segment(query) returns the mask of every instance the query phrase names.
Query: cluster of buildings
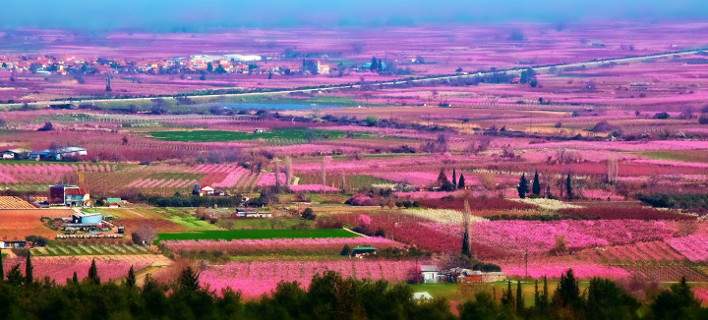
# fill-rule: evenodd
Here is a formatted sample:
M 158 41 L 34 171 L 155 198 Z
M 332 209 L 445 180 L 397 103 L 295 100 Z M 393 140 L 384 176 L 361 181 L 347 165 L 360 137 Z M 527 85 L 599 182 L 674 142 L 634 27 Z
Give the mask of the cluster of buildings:
M 57 239 L 82 239 L 105 238 L 122 238 L 125 234 L 125 228 L 121 226 L 116 226 L 107 219 L 103 214 L 94 212 L 84 212 L 80 210 L 76 210 L 70 217 L 62 218 L 61 233 L 57 235 Z
M 237 54 L 199 54 L 187 56 L 138 61 L 116 58 L 99 58 L 90 60 L 74 57 L 58 57 L 50 55 L 24 56 L 16 56 L 0 55 L 0 70 L 6 70 L 15 73 L 29 73 L 46 76 L 57 75 L 65 76 L 69 75 L 74 76 L 97 74 L 109 75 L 114 74 L 164 74 L 197 73 L 246 74 L 290 75 L 298 72 L 297 61 L 280 60 L 276 63 L 273 58 L 254 54 Z M 303 59 L 299 73 L 307 75 L 330 74 L 331 67 L 317 59 Z
M 19 148 L 6 150 L 2 151 L 1 158 L 4 160 L 32 160 L 41 161 L 39 160 L 48 161 L 74 161 L 79 160 L 88 155 L 87 149 L 81 147 L 72 146 L 68 147 L 52 148 L 39 151 L 35 151 Z
M 506 279 L 506 276 L 501 272 L 485 272 L 477 270 L 473 270 L 464 268 L 454 268 L 447 270 L 442 270 L 434 265 L 421 265 L 419 270 L 420 274 L 420 278 L 423 283 L 436 283 L 447 282 L 470 283 L 488 283 L 502 281 Z

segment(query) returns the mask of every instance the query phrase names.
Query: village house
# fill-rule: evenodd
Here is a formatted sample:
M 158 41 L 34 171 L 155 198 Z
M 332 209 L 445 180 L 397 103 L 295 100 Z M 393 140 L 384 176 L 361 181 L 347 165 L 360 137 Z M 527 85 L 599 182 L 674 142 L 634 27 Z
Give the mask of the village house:
M 420 268 L 420 272 L 423 283 L 438 283 L 440 274 L 440 271 L 438 267 L 433 265 L 422 265 Z
M 80 147 L 63 147 L 65 148 L 51 149 L 46 149 L 41 151 L 35 152 L 31 152 L 28 159 L 37 160 L 54 161 L 73 160 L 77 160 L 88 155 L 87 149 Z
M 213 196 L 215 193 L 215 189 L 209 186 L 206 186 L 200 189 L 200 196 Z
M 27 244 L 27 242 L 23 240 L 14 240 L 10 241 L 6 240 L 0 240 L 0 249 L 19 249 L 26 248 Z
M 48 201 L 49 206 L 67 206 L 71 207 L 82 206 L 88 206 L 90 203 L 90 195 L 79 186 L 59 184 L 50 187 Z

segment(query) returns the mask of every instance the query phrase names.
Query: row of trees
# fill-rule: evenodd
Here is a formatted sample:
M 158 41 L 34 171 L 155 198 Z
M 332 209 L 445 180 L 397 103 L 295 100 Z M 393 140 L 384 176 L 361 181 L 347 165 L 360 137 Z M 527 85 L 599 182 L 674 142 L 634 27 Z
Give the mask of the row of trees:
M 529 197 L 538 198 L 542 196 L 541 192 L 541 184 L 539 174 L 537 170 L 534 174 L 533 179 L 531 183 L 531 189 L 529 193 L 529 182 L 524 172 L 522 175 L 517 186 L 517 190 L 519 198 L 523 199 Z M 569 173 L 566 177 L 561 191 L 564 196 L 566 200 L 573 200 L 576 198 L 573 181 L 571 174 Z M 546 185 L 546 197 L 551 197 L 550 189 L 550 185 Z
M 464 174 L 460 172 L 459 178 L 458 178 L 456 169 L 453 169 L 452 176 L 452 180 L 448 179 L 445 170 L 441 167 L 437 180 L 437 185 L 440 190 L 445 191 L 452 191 L 460 189 L 460 190 L 465 189 L 466 185 Z
M 239 294 L 227 289 L 218 296 L 200 286 L 199 274 L 190 267 L 185 268 L 174 282 L 162 285 L 147 275 L 142 287 L 138 287 L 135 273 L 132 268 L 123 282 L 101 283 L 95 263 L 91 265 L 87 279 L 79 280 L 76 274 L 63 287 L 47 279 L 37 282 L 32 277 L 31 260 L 28 256 L 25 276 L 19 270 L 19 265 L 13 267 L 6 279 L 0 267 L 0 319 L 339 319 L 456 319 L 445 299 L 417 301 L 412 298 L 412 289 L 408 285 L 346 279 L 331 271 L 314 277 L 307 291 L 295 283 L 281 282 L 271 296 L 255 300 L 243 301 Z M 561 279 L 559 285 L 552 295 L 544 278 L 542 289 L 535 282 L 533 307 L 527 307 L 521 283 L 517 281 L 515 294 L 510 281 L 498 304 L 496 297 L 484 292 L 477 293 L 475 298 L 459 307 L 459 319 L 671 319 L 707 319 L 708 309 L 701 306 L 684 280 L 659 293 L 646 304 L 642 304 L 609 279 L 592 279 L 584 294 L 571 269 Z
M 517 281 L 514 291 L 511 280 L 502 295 L 500 303 L 487 292 L 477 293 L 474 300 L 467 302 L 461 306 L 461 319 L 467 320 L 506 319 L 586 319 L 591 320 L 614 319 L 705 319 L 708 315 L 708 309 L 703 308 L 684 279 L 653 297 L 648 304 L 643 304 L 611 280 L 596 278 L 591 279 L 586 290 L 581 290 L 580 284 L 574 276 L 573 272 L 570 270 L 561 276 L 558 286 L 551 295 L 545 277 L 542 282 L 536 281 L 534 285 L 533 303 L 531 307 L 527 307 L 521 282 Z

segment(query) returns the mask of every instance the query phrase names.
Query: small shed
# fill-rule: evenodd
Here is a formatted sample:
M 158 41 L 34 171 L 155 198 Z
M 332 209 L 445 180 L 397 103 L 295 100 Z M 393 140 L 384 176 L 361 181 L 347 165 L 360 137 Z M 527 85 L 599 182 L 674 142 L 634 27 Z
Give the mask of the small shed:
M 420 268 L 421 275 L 422 277 L 423 283 L 438 283 L 438 279 L 439 277 L 440 271 L 438 267 L 434 265 L 422 265 Z

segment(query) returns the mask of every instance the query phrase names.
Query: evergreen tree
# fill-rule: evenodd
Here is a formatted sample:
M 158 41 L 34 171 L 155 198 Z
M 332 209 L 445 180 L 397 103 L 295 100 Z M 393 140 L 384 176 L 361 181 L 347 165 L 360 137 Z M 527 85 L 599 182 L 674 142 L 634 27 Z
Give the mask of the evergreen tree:
M 466 228 L 463 232 L 462 245 L 461 254 L 466 257 L 471 257 L 471 249 L 469 243 L 469 233 L 467 229 Z
M 541 298 L 541 303 L 545 310 L 545 308 L 548 304 L 549 293 L 548 286 L 547 278 L 548 277 L 544 276 L 543 281 L 543 290 Z
M 569 174 L 568 173 L 566 180 L 565 186 L 566 190 L 566 198 L 569 200 L 573 200 L 574 198 L 573 188 L 571 175 Z
M 453 186 L 449 179 L 447 177 L 444 169 L 442 168 L 441 168 L 437 179 L 437 183 L 441 190 L 445 191 L 449 191 L 453 190 Z
M 374 56 L 371 60 L 370 71 L 374 72 L 379 71 L 381 67 L 380 64 L 380 60 L 378 59 Z
M 513 308 L 514 304 L 514 297 L 512 291 L 512 287 L 511 282 L 509 279 L 507 282 L 507 288 L 504 292 L 501 299 L 501 304 L 506 308 Z
M 570 269 L 564 274 L 562 274 L 559 283 L 559 285 L 554 295 L 554 303 L 562 307 L 576 307 L 580 301 L 580 295 L 579 286 L 572 269 Z
M 524 304 L 523 292 L 522 291 L 521 283 L 518 279 L 517 281 L 516 292 L 516 312 L 520 314 L 523 313 L 524 309 L 525 309 Z
M 459 178 L 458 180 L 458 184 L 457 188 L 462 190 L 465 189 L 465 179 L 463 174 L 461 173 Z
M 457 177 L 456 169 L 453 168 L 452 181 L 453 189 L 456 189 L 457 187 L 458 180 Z
M 132 265 L 131 266 L 128 273 L 128 274 L 126 278 L 125 285 L 130 288 L 134 288 L 136 285 L 136 277 L 134 269 Z
M 489 293 L 483 291 L 476 294 L 474 301 L 469 301 L 462 305 L 460 312 L 460 320 L 494 320 L 499 319 L 499 308 L 496 301 Z
M 538 171 L 535 171 L 534 177 L 532 183 L 532 193 L 534 197 L 540 197 L 541 193 L 541 188 L 539 176 Z
M 188 267 L 183 270 L 180 275 L 178 281 L 177 285 L 180 290 L 190 292 L 195 292 L 199 290 L 199 274 L 192 269 L 189 265 Z
M 78 285 L 79 283 L 78 275 L 76 271 L 74 271 L 72 277 L 71 281 L 73 285 Z
M 7 278 L 7 282 L 12 285 L 15 286 L 21 286 L 25 279 L 20 270 L 20 266 L 21 265 L 17 264 L 16 265 L 12 267 L 8 274 Z
M 588 289 L 587 299 L 585 305 L 585 309 L 586 319 L 591 320 L 618 319 L 636 319 L 636 313 L 640 305 L 636 300 L 613 282 L 606 279 L 593 278 L 590 282 Z
M 461 254 L 468 258 L 472 258 L 473 254 L 471 244 L 471 240 L 469 232 L 470 228 L 470 218 L 471 212 L 468 200 L 464 200 L 463 223 L 463 230 L 462 245 Z
M 538 281 L 537 278 L 534 282 L 534 306 L 538 307 L 538 306 L 540 303 L 540 294 L 538 285 Z
M 25 283 L 29 285 L 33 282 L 33 267 L 31 259 L 31 254 L 28 250 L 26 258 L 25 271 Z
M 96 284 L 100 284 L 100 277 L 99 277 L 95 259 L 93 259 L 90 267 L 88 271 L 88 281 L 91 283 Z
M 672 285 L 670 289 L 660 292 L 650 306 L 653 319 L 662 320 L 691 319 L 706 319 L 701 317 L 700 313 L 708 314 L 705 309 L 701 310 L 700 303 L 695 297 L 691 289 L 686 282 L 685 276 L 679 283 Z
M 3 257 L 2 250 L 0 250 L 0 282 L 4 281 L 4 272 L 3 261 Z
M 349 245 L 345 244 L 340 252 L 340 255 L 343 256 L 347 256 L 347 257 L 351 255 L 351 249 Z
M 528 192 L 528 182 L 526 178 L 524 172 L 521 177 L 519 183 L 517 187 L 519 198 L 523 199 L 527 197 L 526 196 Z

